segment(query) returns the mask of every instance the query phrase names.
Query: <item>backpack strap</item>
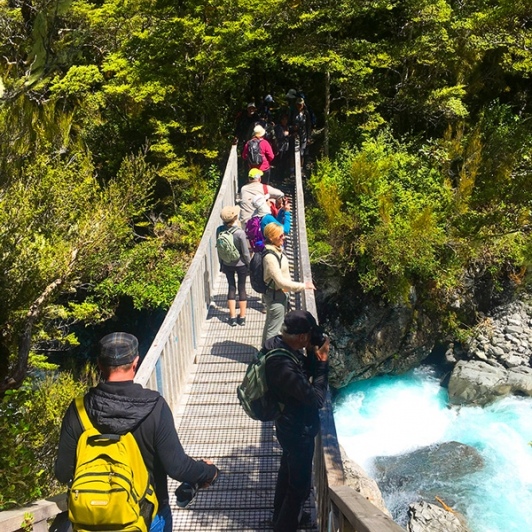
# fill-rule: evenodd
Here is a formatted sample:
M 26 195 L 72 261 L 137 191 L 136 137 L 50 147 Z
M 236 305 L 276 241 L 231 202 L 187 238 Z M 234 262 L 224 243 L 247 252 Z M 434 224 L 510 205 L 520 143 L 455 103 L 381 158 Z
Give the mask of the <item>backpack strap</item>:
M 77 411 L 83 430 L 85 431 L 94 427 L 87 413 L 84 403 L 84 396 L 80 396 L 75 399 L 75 404 Z
M 281 262 L 283 259 L 283 255 L 281 252 L 281 256 L 277 255 L 277 253 L 276 253 L 270 249 L 266 248 L 265 248 L 261 251 L 262 255 L 262 260 L 264 260 L 264 257 L 270 253 L 276 257 L 278 262 L 279 262 L 279 269 L 281 266 Z M 273 283 L 273 278 L 270 283 L 270 284 Z M 270 288 L 270 286 L 268 283 L 268 288 Z
M 268 359 L 273 356 L 284 356 L 289 358 L 299 366 L 301 366 L 301 363 L 298 357 L 291 352 L 283 348 L 275 348 L 267 352 L 263 355 Z
M 264 353 L 263 355 L 266 363 L 269 358 L 276 356 L 282 356 L 288 358 L 294 362 L 297 366 L 301 367 L 301 363 L 298 357 L 293 353 L 283 348 L 275 348 L 271 350 Z M 285 403 L 277 399 L 281 413 L 285 407 Z
M 281 268 L 282 254 L 282 252 L 280 256 L 272 250 L 267 248 L 265 248 L 262 252 L 262 256 L 263 260 L 264 258 L 267 254 L 272 254 L 278 259 L 279 265 Z
M 238 228 L 237 226 L 233 225 L 226 229 L 225 227 L 221 226 L 222 228 L 220 229 L 219 227 L 218 232 L 218 236 L 220 233 L 227 232 L 231 234 L 234 234 Z
M 279 268 L 281 268 L 282 254 L 281 252 L 281 256 L 280 256 L 272 250 L 267 248 L 265 248 L 261 253 L 262 262 L 267 254 L 273 254 L 278 260 L 279 264 Z M 268 282 L 267 288 L 269 289 L 273 283 L 275 287 L 274 281 L 272 278 L 269 284 Z
M 276 255 L 272 250 L 265 248 L 261 253 L 261 260 L 263 261 L 265 256 L 269 254 L 273 254 Z M 274 280 L 272 278 L 269 283 L 267 285 L 267 290 L 274 284 Z M 279 260 L 279 264 L 280 266 L 280 262 Z
M 98 441 L 100 440 L 105 441 L 112 440 L 116 441 L 120 439 L 121 436 L 117 434 L 103 434 L 95 428 L 89 417 L 84 404 L 84 396 L 80 396 L 75 399 L 75 403 L 78 414 L 82 426 L 83 432 L 91 429 L 95 429 L 99 434 L 91 436 L 91 440 Z

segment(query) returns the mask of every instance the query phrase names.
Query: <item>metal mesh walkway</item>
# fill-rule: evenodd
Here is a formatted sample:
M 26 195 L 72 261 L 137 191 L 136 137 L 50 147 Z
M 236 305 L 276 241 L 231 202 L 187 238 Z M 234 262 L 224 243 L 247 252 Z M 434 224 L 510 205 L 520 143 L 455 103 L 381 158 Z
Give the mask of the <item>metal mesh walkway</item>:
M 248 306 L 245 326 L 230 327 L 227 322 L 228 314 L 226 301 L 227 283 L 223 274 L 218 283 L 217 291 L 205 322 L 193 369 L 188 376 L 186 391 L 174 413 L 178 433 L 186 452 L 193 457 L 210 459 L 221 469 L 221 475 L 214 487 L 199 491 L 192 503 L 185 509 L 177 507 L 173 493 L 179 483 L 170 480 L 171 505 L 174 522 L 173 531 L 257 531 L 270 530 L 274 491 L 281 450 L 275 437 L 273 423 L 261 423 L 248 418 L 238 403 L 236 387 L 242 380 L 247 364 L 253 360 L 260 346 L 265 316 L 259 294 L 255 293 L 248 284 Z M 315 517 L 313 493 L 305 508 Z M 286 254 L 291 258 L 292 254 L 290 243 Z M 300 530 L 316 530 L 316 527 L 304 527 Z

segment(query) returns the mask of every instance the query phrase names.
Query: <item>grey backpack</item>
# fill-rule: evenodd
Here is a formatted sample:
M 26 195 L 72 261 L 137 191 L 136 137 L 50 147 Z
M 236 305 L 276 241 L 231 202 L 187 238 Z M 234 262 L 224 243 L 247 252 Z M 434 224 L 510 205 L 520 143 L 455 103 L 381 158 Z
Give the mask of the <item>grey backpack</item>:
M 260 149 L 260 143 L 262 139 L 253 138 L 248 141 L 248 149 L 247 158 L 249 165 L 254 166 L 261 166 L 263 159 Z
M 217 250 L 219 258 L 225 263 L 230 263 L 234 262 L 240 258 L 240 253 L 235 244 L 233 235 L 238 228 L 233 226 L 228 229 L 220 231 L 217 238 L 216 245 Z

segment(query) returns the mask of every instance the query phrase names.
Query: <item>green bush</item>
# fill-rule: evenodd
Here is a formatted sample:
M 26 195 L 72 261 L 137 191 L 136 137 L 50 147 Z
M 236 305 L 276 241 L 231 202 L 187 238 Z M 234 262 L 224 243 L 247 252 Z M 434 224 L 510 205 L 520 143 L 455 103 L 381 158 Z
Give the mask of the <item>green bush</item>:
M 85 378 L 81 381 L 76 381 L 70 372 L 69 373 L 49 374 L 42 378 L 29 378 L 20 389 L 7 391 L 0 404 L 0 455 L 1 459 L 0 492 L 0 511 L 53 495 L 64 489 L 54 478 L 54 467 L 62 419 L 67 407 L 74 398 L 87 390 L 89 379 Z
M 344 148 L 334 161 L 321 161 L 311 183 L 321 214 L 322 225 L 318 230 L 318 240 L 324 237 L 330 243 L 331 256 L 323 259 L 334 263 L 344 271 L 356 271 L 363 287 L 368 291 L 378 288 L 384 290 L 392 297 L 401 295 L 414 278 L 430 279 L 438 268 L 441 249 L 445 242 L 445 228 L 446 212 L 450 203 L 450 191 L 443 178 L 415 153 L 410 153 L 408 144 L 397 142 L 385 133 L 367 140 L 359 150 Z
M 495 285 L 510 274 L 518 281 L 529 264 L 532 245 L 529 228 L 531 219 L 532 189 L 530 182 L 530 141 L 524 142 L 526 124 L 517 120 L 502 106 L 494 106 L 469 130 L 450 131 L 444 138 L 422 144 L 417 140 L 395 139 L 389 131 L 370 136 L 358 147 L 343 147 L 333 159 L 320 161 L 310 182 L 316 205 L 309 215 L 311 256 L 314 262 L 322 262 L 356 279 L 365 292 L 376 292 L 392 301 L 407 300 L 411 287 L 442 310 L 465 286 L 466 272 L 490 276 Z M 511 139 L 524 140 L 517 143 Z

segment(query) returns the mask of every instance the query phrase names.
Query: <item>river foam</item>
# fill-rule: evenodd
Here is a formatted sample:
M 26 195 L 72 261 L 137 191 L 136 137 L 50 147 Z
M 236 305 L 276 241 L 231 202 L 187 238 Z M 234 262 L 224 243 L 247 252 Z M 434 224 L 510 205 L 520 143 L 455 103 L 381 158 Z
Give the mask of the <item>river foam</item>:
M 453 440 L 475 447 L 486 461 L 483 470 L 451 483 L 447 488 L 453 495 L 455 508 L 466 516 L 472 532 L 532 532 L 532 445 L 532 398 L 508 397 L 486 407 L 447 407 L 447 391 L 439 385 L 439 381 L 433 368 L 425 366 L 401 376 L 385 376 L 353 384 L 343 389 L 335 399 L 335 419 L 340 443 L 351 458 L 365 468 L 369 475 L 373 475 L 373 459 L 377 456 L 391 456 L 403 454 L 418 448 L 440 442 Z M 417 493 L 383 492 L 386 504 L 398 522 L 405 525 L 407 505 L 418 498 Z M 420 489 L 431 483 L 431 479 L 419 478 Z

